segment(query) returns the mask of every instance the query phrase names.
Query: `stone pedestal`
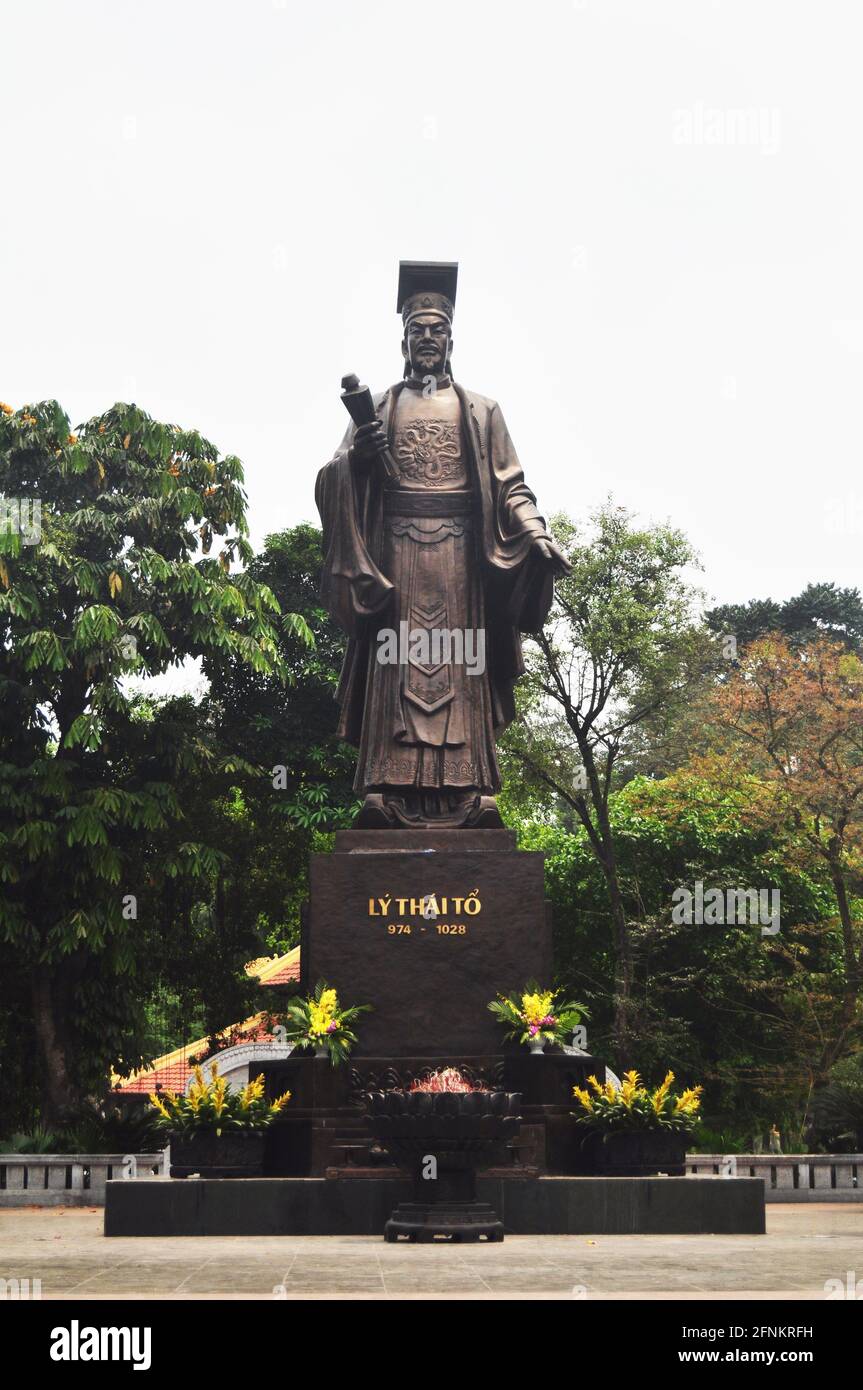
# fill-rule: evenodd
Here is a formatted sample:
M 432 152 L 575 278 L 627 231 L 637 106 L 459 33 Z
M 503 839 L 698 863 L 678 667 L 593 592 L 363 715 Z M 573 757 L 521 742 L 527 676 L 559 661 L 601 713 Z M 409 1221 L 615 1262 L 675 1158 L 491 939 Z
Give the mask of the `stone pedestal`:
M 305 917 L 301 951 L 303 991 L 310 991 L 321 978 L 335 986 L 346 1003 L 371 1003 L 374 1012 L 361 1016 L 357 1028 L 359 1042 L 351 1057 L 472 1056 L 502 1052 L 501 1029 L 486 1006 L 498 993 L 515 991 L 532 977 L 545 984 L 551 977 L 551 924 L 544 897 L 542 853 L 516 851 L 514 832 L 505 830 L 351 831 L 337 833 L 334 852 L 311 856 L 310 899 Z
M 373 1141 L 365 1116 L 365 1095 L 371 1091 L 408 1090 L 414 1078 L 451 1065 L 482 1088 L 522 1093 L 522 1134 L 497 1161 L 494 1171 L 522 1178 L 542 1172 L 573 1172 L 572 1085 L 584 1085 L 588 1072 L 602 1069 L 595 1059 L 550 1052 L 534 1057 L 519 1043 L 508 1043 L 487 1004 L 499 993 L 517 992 L 533 977 L 543 986 L 552 980 L 551 920 L 544 897 L 543 854 L 517 851 L 514 831 L 499 830 L 352 830 L 337 833 L 334 852 L 311 857 L 310 898 L 303 920 L 301 990 L 309 993 L 320 978 L 335 986 L 343 1003 L 371 1003 L 373 1012 L 359 1016 L 356 1027 L 359 1041 L 347 1063 L 336 1068 L 303 1052 L 264 1067 L 268 1096 L 291 1090 L 292 1102 L 269 1134 L 264 1173 L 274 1176 L 378 1178 L 382 1167 L 393 1167 Z

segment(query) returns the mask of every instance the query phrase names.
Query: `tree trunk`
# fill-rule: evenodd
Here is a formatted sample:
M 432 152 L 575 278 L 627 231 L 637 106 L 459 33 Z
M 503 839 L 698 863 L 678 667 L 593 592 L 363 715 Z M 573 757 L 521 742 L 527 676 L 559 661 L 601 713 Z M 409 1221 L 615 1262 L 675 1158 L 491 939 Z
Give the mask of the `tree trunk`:
M 578 730 L 574 730 L 588 781 L 590 797 L 596 822 L 592 822 L 586 801 L 579 797 L 574 804 L 603 873 L 608 891 L 612 922 L 612 935 L 615 955 L 614 1008 L 613 1030 L 617 1048 L 616 1064 L 624 1070 L 630 1062 L 630 1015 L 633 979 L 631 944 L 623 899 L 618 880 L 614 842 L 608 810 L 608 785 L 602 786 L 591 746 Z
M 846 1038 L 857 1017 L 861 975 L 860 964 L 855 953 L 855 933 L 844 876 L 836 853 L 832 853 L 827 857 L 840 919 L 843 951 L 844 981 L 842 1015 L 843 1033 Z
M 615 1011 L 614 1030 L 617 1047 L 617 1061 L 622 1071 L 630 1064 L 630 1009 L 632 993 L 632 963 L 629 934 L 624 905 L 617 878 L 615 865 L 603 865 L 610 901 L 615 952 Z
M 633 975 L 631 944 L 624 903 L 618 879 L 614 844 L 606 802 L 600 798 L 595 802 L 601 847 L 599 857 L 609 896 L 615 952 L 615 1011 L 614 1030 L 617 1047 L 617 1064 L 623 1071 L 630 1065 L 631 1027 L 630 1012 L 632 995 Z
M 64 1047 L 59 1037 L 51 988 L 51 976 L 45 965 L 34 967 L 31 982 L 31 994 L 34 1029 L 41 1057 L 43 1073 L 41 1123 L 48 1128 L 60 1124 L 78 1099 L 69 1078 Z

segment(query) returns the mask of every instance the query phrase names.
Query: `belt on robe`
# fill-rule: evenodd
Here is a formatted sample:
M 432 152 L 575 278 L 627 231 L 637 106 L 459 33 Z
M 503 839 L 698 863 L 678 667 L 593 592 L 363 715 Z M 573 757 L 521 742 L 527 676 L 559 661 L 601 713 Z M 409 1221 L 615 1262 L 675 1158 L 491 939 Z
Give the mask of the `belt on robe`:
M 416 518 L 467 516 L 472 515 L 474 508 L 473 494 L 469 491 L 436 492 L 404 489 L 400 490 L 390 489 L 384 491 L 384 515 L 389 516 L 418 517 Z

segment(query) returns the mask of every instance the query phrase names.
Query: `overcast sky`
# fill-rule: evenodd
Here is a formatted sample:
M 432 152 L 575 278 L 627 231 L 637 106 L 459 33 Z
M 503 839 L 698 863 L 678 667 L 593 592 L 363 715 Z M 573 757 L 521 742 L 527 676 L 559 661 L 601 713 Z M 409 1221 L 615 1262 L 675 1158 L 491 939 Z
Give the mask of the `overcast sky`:
M 792 595 L 810 581 L 862 582 L 861 371 L 863 364 L 863 84 L 860 73 L 863 8 L 855 1 L 649 0 L 435 0 L 434 4 L 333 0 L 7 0 L 3 7 L 0 398 L 15 405 L 56 396 L 76 423 L 124 398 L 165 420 L 195 427 L 244 460 L 253 538 L 315 516 L 313 481 L 345 429 L 338 381 L 349 370 L 378 390 L 401 377 L 396 286 L 399 257 L 460 261 L 453 369 L 458 381 L 499 401 L 542 509 L 584 515 L 608 493 L 646 518 L 673 520 L 703 554 L 705 587 L 717 602 Z

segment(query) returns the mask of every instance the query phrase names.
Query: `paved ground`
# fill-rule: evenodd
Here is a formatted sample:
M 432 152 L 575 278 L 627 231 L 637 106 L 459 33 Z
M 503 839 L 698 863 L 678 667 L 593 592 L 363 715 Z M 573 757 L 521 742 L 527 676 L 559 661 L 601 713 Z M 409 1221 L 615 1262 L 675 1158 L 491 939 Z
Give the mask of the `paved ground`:
M 35 1208 L 0 1210 L 0 1278 L 41 1278 L 43 1298 L 303 1298 L 589 1298 L 757 1298 L 824 1299 L 826 1279 L 863 1279 L 863 1203 L 768 1206 L 767 1236 L 511 1236 L 501 1245 L 388 1245 L 381 1239 L 363 1237 L 103 1238 L 101 1209 Z

